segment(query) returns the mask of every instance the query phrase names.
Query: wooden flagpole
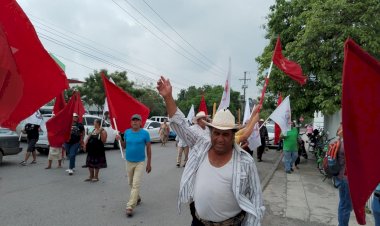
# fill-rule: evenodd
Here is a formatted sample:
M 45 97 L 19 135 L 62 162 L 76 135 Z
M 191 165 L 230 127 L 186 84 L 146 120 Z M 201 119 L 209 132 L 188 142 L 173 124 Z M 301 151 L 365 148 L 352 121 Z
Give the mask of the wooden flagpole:
M 121 142 L 122 141 L 118 140 L 120 150 L 122 159 L 124 159 L 124 156 L 122 148 Z M 114 126 L 115 124 L 115 129 L 117 132 L 118 133 L 119 133 L 116 122 L 116 120 L 117 119 L 113 118 Z

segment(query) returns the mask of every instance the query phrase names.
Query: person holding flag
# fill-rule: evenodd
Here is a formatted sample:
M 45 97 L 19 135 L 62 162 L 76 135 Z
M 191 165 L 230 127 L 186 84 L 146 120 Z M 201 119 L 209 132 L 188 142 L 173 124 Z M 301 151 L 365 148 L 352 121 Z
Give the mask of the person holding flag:
M 73 175 L 75 168 L 75 163 L 76 155 L 81 145 L 82 147 L 83 145 L 84 131 L 84 127 L 82 123 L 78 122 L 79 118 L 79 116 L 77 113 L 73 113 L 73 118 L 71 130 L 71 135 L 69 141 L 64 144 L 65 149 L 68 154 L 69 158 L 69 168 L 65 171 L 67 171 L 69 175 Z
M 40 125 L 42 121 L 42 117 L 38 110 L 37 112 L 25 120 L 27 121 L 27 122 L 22 132 L 27 134 L 27 141 L 28 145 L 25 156 L 24 160 L 19 163 L 23 166 L 25 166 L 31 154 L 32 154 L 33 159 L 31 163 L 31 164 L 35 164 L 36 162 L 36 152 L 35 145 L 39 138 Z

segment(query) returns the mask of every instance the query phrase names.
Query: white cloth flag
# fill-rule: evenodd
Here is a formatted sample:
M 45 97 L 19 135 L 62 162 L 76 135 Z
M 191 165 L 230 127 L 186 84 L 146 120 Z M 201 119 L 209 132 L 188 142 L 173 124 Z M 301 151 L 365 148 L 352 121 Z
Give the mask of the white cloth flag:
M 291 130 L 291 115 L 290 100 L 288 95 L 274 111 L 269 117 L 270 118 L 278 124 L 281 129 L 283 135 L 284 134 L 288 133 L 286 132 Z
M 192 120 L 195 116 L 194 105 L 192 105 L 187 116 L 187 120 L 188 120 L 190 124 L 192 124 Z
M 25 120 L 26 124 L 28 123 L 37 125 L 41 125 L 43 121 L 43 118 L 40 112 L 38 110 L 26 119 Z
M 259 123 L 256 123 L 254 127 L 253 131 L 250 136 L 249 136 L 247 140 L 249 144 L 248 145 L 248 146 L 252 151 L 256 149 L 257 147 L 261 146 L 261 141 L 259 129 Z
M 246 100 L 244 101 L 246 101 L 244 113 L 243 122 L 242 124 L 244 125 L 249 119 L 251 115 L 250 107 L 249 106 L 249 101 L 247 97 Z
M 229 60 L 229 67 L 227 77 L 225 84 L 223 95 L 219 106 L 217 110 L 218 111 L 222 109 L 227 109 L 229 107 L 230 103 L 230 95 L 231 77 L 231 57 Z

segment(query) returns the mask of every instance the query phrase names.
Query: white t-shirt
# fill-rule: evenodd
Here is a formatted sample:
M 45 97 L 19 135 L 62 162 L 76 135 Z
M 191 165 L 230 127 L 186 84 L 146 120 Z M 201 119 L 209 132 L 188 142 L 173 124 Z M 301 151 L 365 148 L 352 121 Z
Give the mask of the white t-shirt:
M 216 222 L 220 222 L 235 216 L 242 211 L 241 210 L 233 193 L 232 186 L 233 162 L 231 157 L 230 162 L 219 168 L 212 166 L 209 161 L 208 155 L 207 153 L 205 158 L 198 169 L 195 181 L 194 190 L 194 199 L 196 210 L 200 218 L 210 221 Z

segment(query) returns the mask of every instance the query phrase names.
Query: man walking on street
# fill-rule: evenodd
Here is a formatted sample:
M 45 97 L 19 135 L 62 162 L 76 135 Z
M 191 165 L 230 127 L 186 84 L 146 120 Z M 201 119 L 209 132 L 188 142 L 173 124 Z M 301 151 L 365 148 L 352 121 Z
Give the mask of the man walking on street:
M 189 128 L 187 120 L 181 111 L 177 107 L 172 95 L 172 87 L 169 81 L 162 76 L 157 84 L 157 88 L 160 94 L 164 99 L 171 123 L 172 128 L 190 147 L 189 159 L 186 166 L 181 179 L 178 203 L 179 208 L 181 203 L 193 202 L 194 212 L 192 226 L 205 225 L 227 225 L 231 226 L 244 225 L 242 226 L 251 225 L 257 226 L 261 225 L 261 220 L 264 214 L 265 208 L 263 204 L 261 186 L 256 167 L 253 158 L 236 144 L 234 140 L 235 133 L 238 127 L 235 123 L 235 119 L 229 110 L 222 109 L 216 113 L 212 123 L 205 123 L 210 127 L 211 137 L 205 137 Z
M 142 124 L 142 117 L 138 114 L 134 114 L 131 118 L 131 128 L 126 130 L 124 134 L 124 141 L 121 140 L 122 147 L 125 148 L 126 165 L 126 169 L 128 177 L 128 182 L 131 189 L 129 200 L 126 207 L 126 215 L 129 217 L 133 216 L 133 211 L 136 206 L 141 202 L 140 194 L 140 187 L 142 174 L 144 169 L 145 161 L 147 155 L 146 173 L 151 173 L 151 146 L 150 137 L 149 133 L 145 130 L 141 128 Z M 120 140 L 120 136 L 117 136 L 117 139 Z M 145 155 L 145 148 L 146 150 L 146 156 Z
M 295 123 L 293 121 L 291 130 L 286 132 L 288 133 L 284 137 L 283 145 L 284 159 L 284 164 L 286 173 L 290 174 L 294 171 L 292 167 L 296 160 L 298 156 L 298 128 L 295 127 Z
M 178 153 L 177 156 L 177 161 L 176 166 L 179 167 L 181 166 L 182 156 L 183 154 L 184 156 L 184 161 L 183 166 L 184 168 L 188 159 L 189 148 L 185 142 L 178 136 L 176 136 L 176 144 Z
M 196 116 L 192 119 L 193 123 L 195 124 L 190 127 L 195 133 L 199 133 L 202 136 L 209 138 L 210 134 L 210 130 L 209 129 L 206 125 L 206 121 L 207 117 L 204 111 L 201 111 L 196 114 Z
M 81 145 L 82 147 L 83 145 L 84 132 L 84 128 L 83 124 L 78 122 L 79 117 L 77 113 L 73 113 L 73 120 L 72 124 L 70 140 L 64 144 L 65 149 L 68 154 L 69 160 L 69 168 L 65 171 L 67 171 L 69 175 L 73 175 L 75 168 L 75 163 L 76 155 Z
M 257 148 L 257 154 L 258 162 L 262 162 L 262 156 L 265 150 L 266 144 L 267 139 L 268 141 L 268 133 L 267 129 L 265 125 L 263 125 L 264 121 L 264 119 L 260 119 L 259 122 L 259 127 L 261 127 L 259 131 L 260 134 L 261 144 L 262 145 Z
M 35 145 L 39 138 L 39 134 L 40 126 L 35 124 L 27 123 L 24 128 L 22 132 L 27 134 L 27 140 L 28 146 L 26 151 L 25 158 L 20 164 L 24 166 L 27 164 L 27 160 L 29 159 L 31 153 L 33 158 L 31 164 L 35 164 L 36 162 L 36 154 Z

